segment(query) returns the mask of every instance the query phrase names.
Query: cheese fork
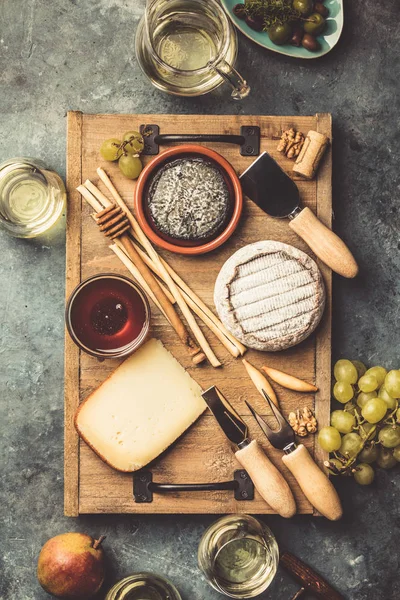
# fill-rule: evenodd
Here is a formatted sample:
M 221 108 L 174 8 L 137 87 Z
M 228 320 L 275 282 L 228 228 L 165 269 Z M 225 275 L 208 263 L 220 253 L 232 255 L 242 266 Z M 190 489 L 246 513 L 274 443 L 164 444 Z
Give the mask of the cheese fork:
M 229 441 L 236 447 L 235 456 L 243 468 L 247 471 L 260 495 L 270 505 L 273 510 L 285 518 L 291 518 L 296 512 L 296 506 L 294 498 L 289 486 L 281 473 L 269 459 L 257 441 L 249 438 L 247 425 L 233 407 L 216 386 L 212 386 L 201 394 Z
M 342 515 L 342 506 L 338 495 L 332 483 L 324 472 L 320 469 L 303 444 L 296 445 L 294 432 L 289 424 L 264 390 L 261 390 L 278 423 L 278 428 L 273 430 L 249 403 L 245 401 L 249 409 L 263 432 L 274 447 L 283 450 L 282 460 L 294 476 L 307 499 L 322 515 L 333 521 L 338 520 Z

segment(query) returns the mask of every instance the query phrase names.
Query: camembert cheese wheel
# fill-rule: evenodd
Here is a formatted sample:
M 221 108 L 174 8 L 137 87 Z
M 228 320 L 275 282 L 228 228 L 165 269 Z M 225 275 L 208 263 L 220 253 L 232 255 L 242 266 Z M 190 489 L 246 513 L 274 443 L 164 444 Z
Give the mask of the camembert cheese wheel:
M 214 301 L 220 319 L 230 332 L 248 347 L 264 351 L 278 351 L 286 349 L 303 341 L 315 330 L 322 316 L 325 303 L 325 290 L 321 274 L 315 262 L 308 255 L 292 246 L 277 241 L 261 241 L 246 246 L 234 253 L 223 266 L 217 278 L 214 293 Z

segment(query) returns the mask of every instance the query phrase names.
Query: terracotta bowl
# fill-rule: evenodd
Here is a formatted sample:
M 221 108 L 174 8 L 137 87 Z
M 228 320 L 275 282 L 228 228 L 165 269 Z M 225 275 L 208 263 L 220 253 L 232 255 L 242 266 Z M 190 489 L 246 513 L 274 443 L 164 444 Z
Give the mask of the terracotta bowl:
M 198 255 L 210 252 L 223 244 L 234 232 L 239 222 L 243 207 L 243 199 L 241 186 L 237 174 L 229 162 L 215 151 L 199 145 L 187 144 L 174 147 L 163 152 L 156 157 L 145 167 L 140 175 L 136 185 L 134 203 L 136 215 L 140 225 L 147 236 L 155 245 L 175 253 L 190 255 Z M 147 190 L 154 175 L 165 163 L 175 160 L 180 157 L 185 158 L 189 156 L 199 156 L 213 162 L 221 170 L 230 193 L 231 210 L 229 218 L 223 230 L 210 240 L 199 242 L 187 242 L 169 237 L 158 230 L 148 214 L 146 203 Z

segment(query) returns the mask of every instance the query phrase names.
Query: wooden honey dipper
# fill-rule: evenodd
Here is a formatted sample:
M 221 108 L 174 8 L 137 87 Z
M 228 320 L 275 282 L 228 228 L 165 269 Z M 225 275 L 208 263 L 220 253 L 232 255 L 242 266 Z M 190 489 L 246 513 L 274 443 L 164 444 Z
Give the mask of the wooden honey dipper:
M 127 233 L 131 226 L 127 216 L 120 206 L 113 204 L 96 214 L 96 220 L 100 230 L 109 238 L 113 240 L 118 237 L 126 252 L 152 291 L 162 307 L 171 324 L 177 333 L 190 355 L 194 364 L 199 364 L 205 360 L 206 356 L 193 340 L 190 335 L 173 306 L 149 268 L 143 260 L 132 243 Z

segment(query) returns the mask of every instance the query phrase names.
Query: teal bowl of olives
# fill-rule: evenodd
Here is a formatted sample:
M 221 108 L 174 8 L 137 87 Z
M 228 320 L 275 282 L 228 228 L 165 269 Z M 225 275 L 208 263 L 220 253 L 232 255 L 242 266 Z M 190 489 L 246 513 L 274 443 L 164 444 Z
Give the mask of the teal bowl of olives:
M 282 0 L 277 7 L 276 2 L 264 0 L 225 0 L 221 0 L 222 5 L 236 27 L 245 35 L 259 45 L 275 52 L 296 58 L 309 59 L 317 58 L 326 54 L 337 44 L 342 33 L 344 17 L 343 0 Z

